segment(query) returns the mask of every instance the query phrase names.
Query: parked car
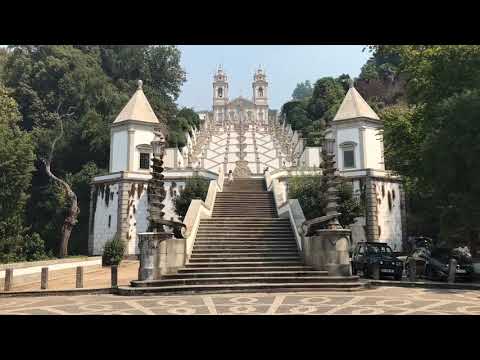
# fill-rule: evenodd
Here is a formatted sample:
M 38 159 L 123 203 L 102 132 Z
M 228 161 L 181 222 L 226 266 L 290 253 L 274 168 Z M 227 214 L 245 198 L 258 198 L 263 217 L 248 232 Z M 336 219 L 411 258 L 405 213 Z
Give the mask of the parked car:
M 438 281 L 443 281 L 448 279 L 449 273 L 450 259 L 455 258 L 457 262 L 455 278 L 458 280 L 464 280 L 471 281 L 474 276 L 474 268 L 471 256 L 467 254 L 457 251 L 457 249 L 441 248 L 434 248 L 431 242 L 427 241 L 416 242 L 416 247 L 407 258 L 405 266 L 406 273 L 409 278 L 410 274 L 410 259 L 414 257 L 416 264 L 416 276 L 422 278 Z
M 359 242 L 356 246 L 353 252 L 351 261 L 353 274 L 361 274 L 365 277 L 371 277 L 375 279 L 379 279 L 386 276 L 392 277 L 396 280 L 401 280 L 403 272 L 403 262 L 394 255 L 392 249 L 387 244 L 378 242 Z

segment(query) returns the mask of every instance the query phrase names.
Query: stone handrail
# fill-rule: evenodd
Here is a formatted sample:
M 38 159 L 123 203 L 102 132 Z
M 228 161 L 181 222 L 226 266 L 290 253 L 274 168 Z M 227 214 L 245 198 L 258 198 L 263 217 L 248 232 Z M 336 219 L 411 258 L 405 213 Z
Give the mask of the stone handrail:
M 283 201 L 283 196 L 282 189 L 280 189 L 279 180 L 272 177 L 268 170 L 265 174 L 265 180 L 268 191 L 272 191 L 275 203 L 279 217 L 285 218 L 289 218 L 291 225 L 293 229 L 299 250 L 303 251 L 304 245 L 303 247 L 302 225 L 306 220 L 302 209 L 298 200 L 296 199 L 288 199 L 287 201 Z
M 188 261 L 194 244 L 194 242 L 201 218 L 207 218 L 211 217 L 216 197 L 217 192 L 222 192 L 223 190 L 224 174 L 223 167 L 220 167 L 217 179 L 210 181 L 209 188 L 205 200 L 205 202 L 201 200 L 195 199 L 191 201 L 183 222 L 186 226 L 185 237 L 186 240 L 185 245 L 185 252 Z

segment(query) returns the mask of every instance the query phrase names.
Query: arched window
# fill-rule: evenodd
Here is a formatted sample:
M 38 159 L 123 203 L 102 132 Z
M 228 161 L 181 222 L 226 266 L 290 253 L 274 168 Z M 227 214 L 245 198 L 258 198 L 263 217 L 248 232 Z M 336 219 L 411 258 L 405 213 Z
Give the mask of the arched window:
M 264 92 L 262 87 L 259 87 L 258 90 L 259 97 L 263 97 L 264 96 Z
M 218 96 L 219 98 L 223 97 L 223 88 L 218 88 L 218 92 L 217 90 Z

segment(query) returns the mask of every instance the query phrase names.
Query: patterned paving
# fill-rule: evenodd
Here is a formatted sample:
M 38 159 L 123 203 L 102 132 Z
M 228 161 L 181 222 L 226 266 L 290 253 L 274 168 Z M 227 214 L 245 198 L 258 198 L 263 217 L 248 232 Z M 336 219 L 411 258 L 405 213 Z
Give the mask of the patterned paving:
M 0 314 L 54 314 L 71 315 L 90 314 L 141 315 L 207 315 L 248 314 L 263 315 L 286 314 L 297 315 L 301 314 L 338 315 L 377 315 L 382 314 L 397 315 L 426 315 L 457 314 L 480 315 L 480 291 L 417 289 L 383 287 L 377 289 L 355 292 L 274 293 L 200 295 L 123 297 L 111 295 L 61 296 L 30 298 L 0 298 Z

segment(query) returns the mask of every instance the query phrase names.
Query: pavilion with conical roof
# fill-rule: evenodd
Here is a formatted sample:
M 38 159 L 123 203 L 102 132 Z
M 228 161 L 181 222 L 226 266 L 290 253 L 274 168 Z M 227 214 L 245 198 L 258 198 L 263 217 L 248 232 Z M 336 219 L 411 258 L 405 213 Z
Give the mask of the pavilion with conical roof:
M 362 217 L 357 218 L 356 222 L 352 227 L 352 237 L 359 241 L 376 241 L 387 242 L 394 251 L 400 251 L 406 239 L 404 192 L 402 186 L 401 179 L 385 169 L 383 135 L 382 136 L 383 122 L 367 102 L 355 88 L 351 80 L 350 86 L 336 114 L 331 122 L 331 131 L 329 136 L 335 138 L 336 147 L 335 152 L 336 165 L 340 175 L 351 182 L 355 196 L 362 201 L 365 213 Z

